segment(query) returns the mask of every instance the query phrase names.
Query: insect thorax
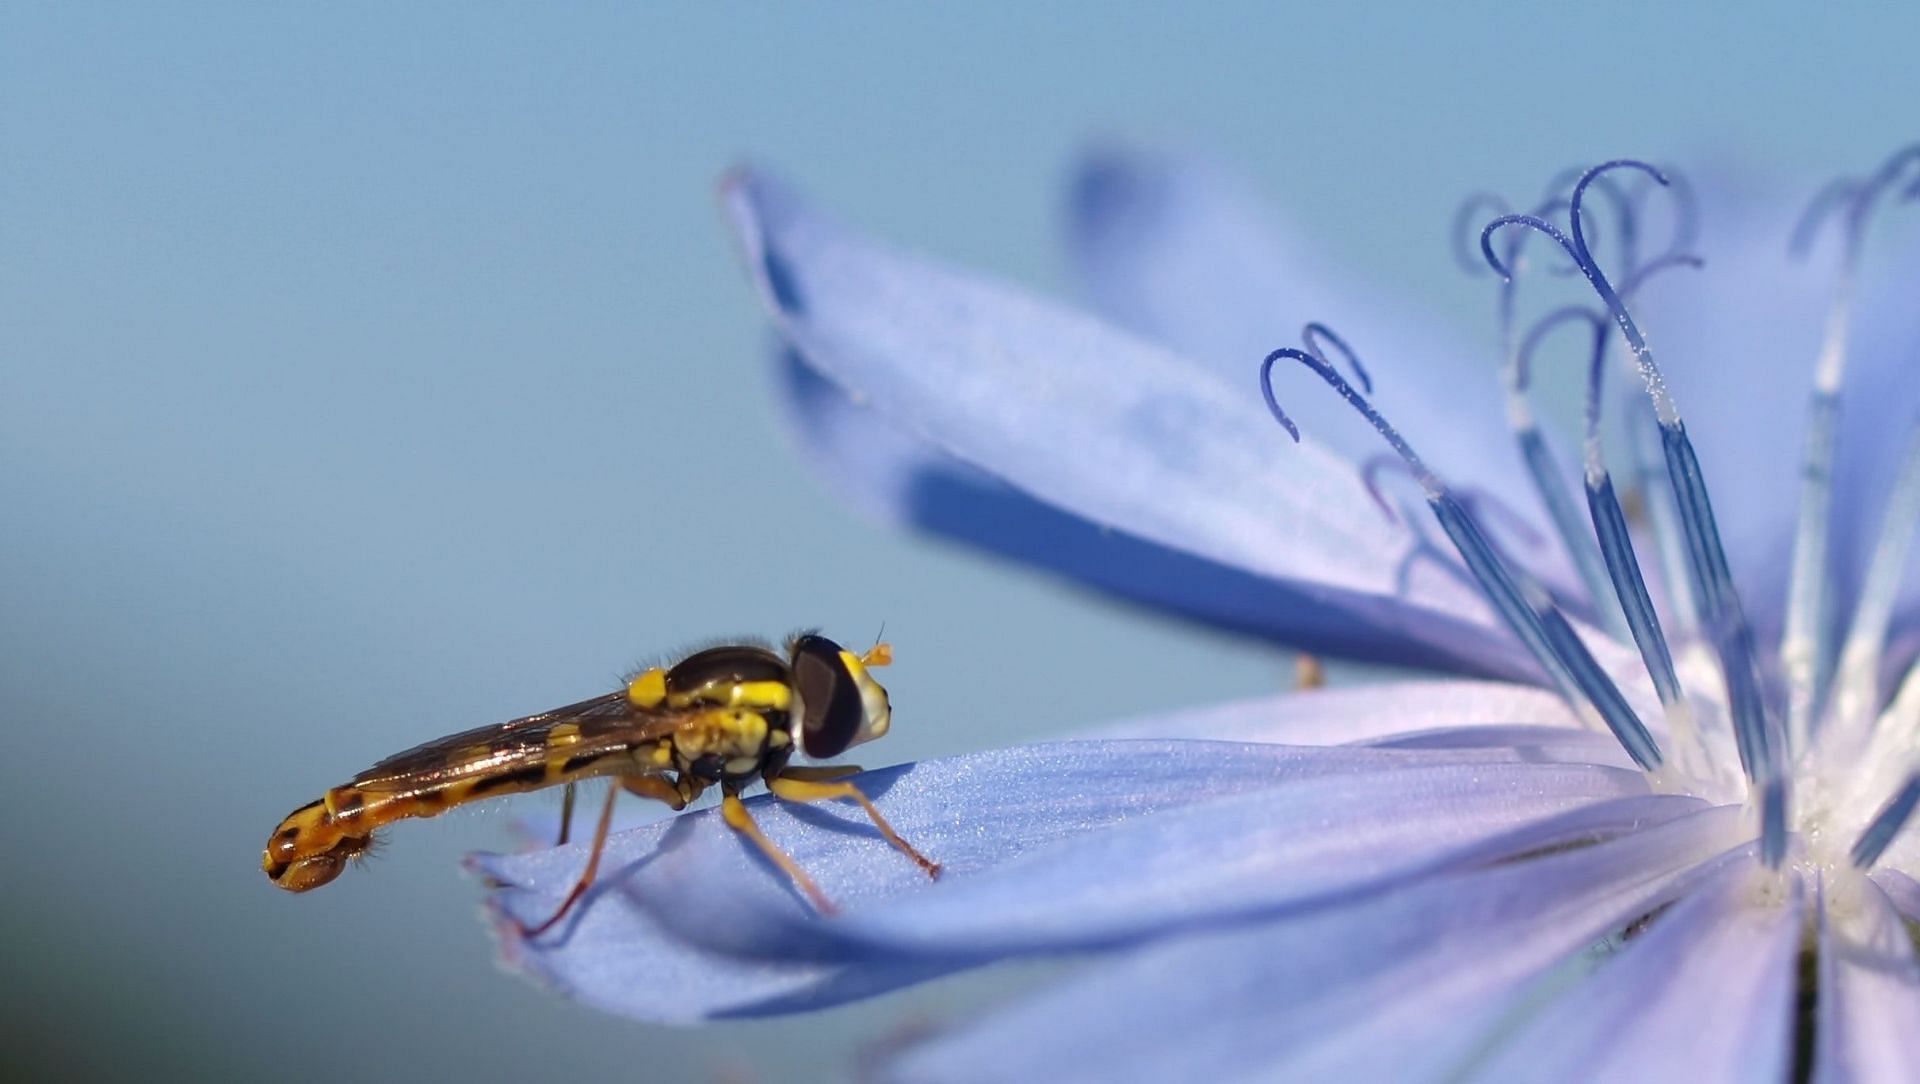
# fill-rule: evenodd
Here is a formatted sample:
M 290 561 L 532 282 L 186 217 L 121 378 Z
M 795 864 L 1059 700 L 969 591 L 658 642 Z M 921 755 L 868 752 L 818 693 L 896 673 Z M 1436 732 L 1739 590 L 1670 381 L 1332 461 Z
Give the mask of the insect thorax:
M 664 742 L 671 760 L 676 771 L 703 784 L 721 783 L 733 790 L 785 765 L 792 753 L 792 677 L 787 661 L 763 648 L 733 644 L 698 652 L 662 673 L 659 685 L 664 706 L 674 709 L 707 709 L 676 730 Z

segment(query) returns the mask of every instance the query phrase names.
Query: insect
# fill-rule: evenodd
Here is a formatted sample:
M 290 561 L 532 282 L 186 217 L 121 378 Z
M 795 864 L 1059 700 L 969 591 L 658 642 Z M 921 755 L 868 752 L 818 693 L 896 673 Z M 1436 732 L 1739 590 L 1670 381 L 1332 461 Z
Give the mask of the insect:
M 827 759 L 888 732 L 891 714 L 888 694 L 870 671 L 891 662 L 891 648 L 883 642 L 860 656 L 815 633 L 790 638 L 784 656 L 762 644 L 732 643 L 695 652 L 669 667 L 647 668 L 620 690 L 558 709 L 444 737 L 387 758 L 287 816 L 269 837 L 262 868 L 275 885 L 300 893 L 328 883 L 373 845 L 375 830 L 401 819 L 430 817 L 467 802 L 561 785 L 566 788 L 560 842 L 567 839 L 576 783 L 599 776 L 612 779 L 585 869 L 557 911 L 537 927 L 522 926 L 523 935 L 535 938 L 560 920 L 592 885 L 607 837 L 615 800 L 622 791 L 663 802 L 678 811 L 716 784 L 722 790 L 722 820 L 761 851 L 824 914 L 835 907 L 797 863 L 761 832 L 738 793 L 761 780 L 778 799 L 802 803 L 846 798 L 859 804 L 884 838 L 933 878 L 941 869 L 897 834 L 867 796 L 844 778 L 860 768 L 789 766 L 796 749 L 812 759 Z

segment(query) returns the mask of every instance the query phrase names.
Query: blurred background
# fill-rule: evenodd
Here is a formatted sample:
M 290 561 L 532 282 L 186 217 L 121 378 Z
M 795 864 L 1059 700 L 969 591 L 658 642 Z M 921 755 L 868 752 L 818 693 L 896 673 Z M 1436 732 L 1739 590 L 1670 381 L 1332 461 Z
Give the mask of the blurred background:
M 511 844 L 508 810 L 400 827 L 373 868 L 304 898 L 272 890 L 257 857 L 278 817 L 381 756 L 430 737 L 595 694 L 627 667 L 700 637 L 816 625 L 856 643 L 885 627 L 897 650 L 895 732 L 868 762 L 914 760 L 1287 684 L 1291 662 L 1272 649 L 1186 628 L 974 555 L 862 523 L 789 453 L 770 392 L 763 326 L 712 204 L 713 179 L 743 158 L 778 167 L 844 218 L 911 247 L 1070 297 L 1060 245 L 1062 184 L 1077 148 L 1111 135 L 1203 148 L 1240 167 L 1383 295 L 1490 337 L 1488 289 L 1451 268 L 1444 231 L 1458 197 L 1480 187 L 1529 192 L 1559 167 L 1608 155 L 1737 159 L 1812 188 L 1831 173 L 1864 169 L 1913 133 L 1920 18 L 1744 8 L 1736 21 L 1622 4 L 1553 18 L 1518 5 L 1292 12 L 1214 4 L 1200 22 L 1166 4 L 971 5 L 952 10 L 716 4 L 607 6 L 333 5 L 309 8 L 8 5 L 0 13 L 0 801 L 6 860 L 1 1066 L 10 1078 L 788 1080 L 847 1076 L 861 1049 L 993 988 L 964 982 L 815 1017 L 675 1032 L 595 1015 L 496 971 L 461 854 Z M 724 510 L 756 509 L 748 530 Z

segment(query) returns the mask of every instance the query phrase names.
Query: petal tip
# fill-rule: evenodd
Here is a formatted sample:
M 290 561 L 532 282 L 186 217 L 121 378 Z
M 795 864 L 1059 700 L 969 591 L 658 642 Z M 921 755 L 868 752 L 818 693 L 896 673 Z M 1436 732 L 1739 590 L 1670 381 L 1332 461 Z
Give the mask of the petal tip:
M 768 303 L 781 315 L 797 319 L 805 314 L 807 307 L 797 271 L 776 242 L 783 219 L 791 216 L 781 214 L 782 193 L 778 183 L 759 170 L 740 164 L 725 172 L 716 183 L 716 194 L 740 244 L 742 257 Z

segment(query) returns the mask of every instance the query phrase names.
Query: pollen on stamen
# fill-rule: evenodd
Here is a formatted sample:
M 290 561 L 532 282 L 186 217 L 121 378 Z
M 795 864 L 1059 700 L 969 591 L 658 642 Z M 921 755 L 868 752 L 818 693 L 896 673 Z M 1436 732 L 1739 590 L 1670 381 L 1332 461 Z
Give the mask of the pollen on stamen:
M 1511 279 L 1514 268 L 1495 251 L 1493 237 L 1506 227 L 1521 226 L 1549 237 L 1574 259 L 1629 345 L 1659 422 L 1662 449 L 1688 544 L 1688 568 L 1707 632 L 1719 656 L 1740 759 L 1760 806 L 1763 860 L 1775 868 L 1784 860 L 1788 794 L 1782 738 L 1762 694 L 1754 636 L 1733 580 L 1696 452 L 1649 344 L 1618 291 L 1594 259 L 1583 227 L 1582 204 L 1587 189 L 1601 176 L 1615 170 L 1634 170 L 1665 186 L 1669 179 L 1652 165 L 1632 159 L 1618 159 L 1588 169 L 1573 191 L 1567 232 L 1535 215 L 1506 215 L 1495 218 L 1482 230 L 1482 255 L 1499 275 Z

